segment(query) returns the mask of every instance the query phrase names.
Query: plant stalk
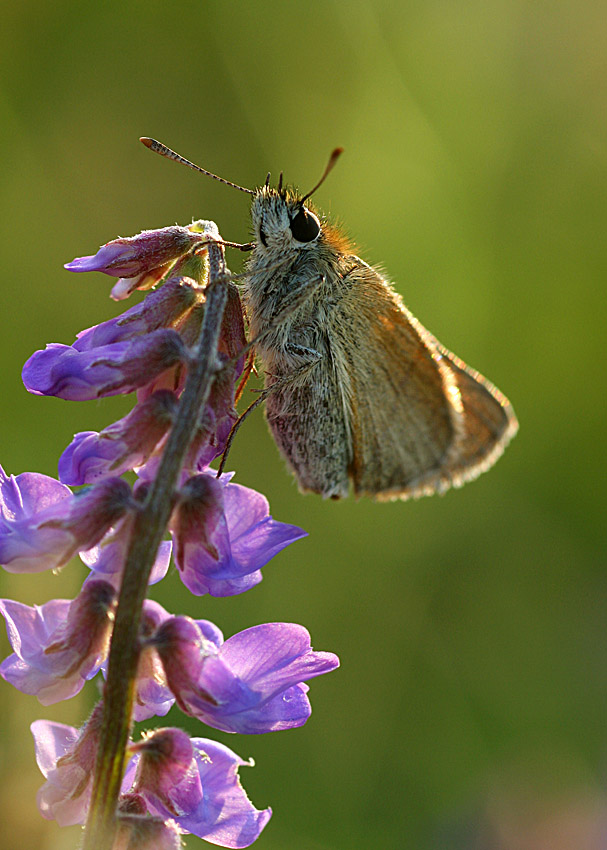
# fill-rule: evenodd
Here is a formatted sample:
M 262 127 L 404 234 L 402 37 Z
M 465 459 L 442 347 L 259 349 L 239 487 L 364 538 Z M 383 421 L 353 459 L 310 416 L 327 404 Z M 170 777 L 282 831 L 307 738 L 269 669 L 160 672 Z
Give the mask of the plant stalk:
M 230 278 L 225 263 L 223 245 L 212 241 L 208 246 L 210 269 L 209 281 L 206 291 L 206 305 L 194 363 L 190 367 L 176 417 L 157 474 L 144 503 L 137 513 L 126 559 L 110 649 L 107 679 L 104 690 L 104 712 L 89 812 L 81 850 L 111 850 L 116 832 L 116 811 L 132 723 L 132 710 L 139 655 L 139 630 L 143 605 L 147 593 L 149 576 L 170 517 L 175 486 L 187 451 L 195 431 L 200 412 L 207 400 L 217 369 L 217 349 L 223 314 L 227 298 L 226 280 Z

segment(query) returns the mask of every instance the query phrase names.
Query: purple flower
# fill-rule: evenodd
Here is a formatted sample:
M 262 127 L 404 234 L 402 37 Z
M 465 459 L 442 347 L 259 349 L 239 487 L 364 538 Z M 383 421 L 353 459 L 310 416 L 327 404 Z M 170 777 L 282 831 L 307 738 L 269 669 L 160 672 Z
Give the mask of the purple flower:
M 199 425 L 188 450 L 180 476 L 181 483 L 185 483 L 188 477 L 195 473 L 205 471 L 211 462 L 224 452 L 231 431 L 238 419 L 234 398 L 234 381 L 237 376 L 233 368 L 227 366 L 218 372 L 212 386 L 208 402 L 199 418 Z M 164 447 L 163 443 L 159 443 L 154 452 L 148 459 L 145 464 L 137 469 L 138 476 L 144 480 L 149 481 L 155 477 Z M 219 356 L 225 363 L 225 356 Z
M 153 716 L 165 716 L 175 701 L 173 693 L 169 688 L 161 661 L 155 649 L 149 642 L 149 637 L 155 633 L 162 623 L 172 616 L 157 602 L 147 599 L 144 603 L 140 632 L 141 638 L 141 651 L 139 657 L 134 700 L 133 719 L 137 721 L 148 719 Z
M 187 617 L 173 617 L 162 624 L 152 640 L 161 658 L 169 685 L 183 711 L 222 731 L 255 734 L 298 727 L 306 722 L 312 712 L 304 681 L 335 669 L 340 660 L 333 653 L 312 651 L 309 634 L 302 626 L 284 623 L 271 623 L 250 628 L 235 635 L 223 643 L 214 644 L 205 638 L 197 623 Z
M 248 764 L 227 747 L 207 739 L 197 738 L 190 739 L 185 733 L 177 729 L 160 729 L 130 748 L 138 757 L 134 790 L 146 799 L 150 813 L 166 818 L 173 818 L 184 831 L 192 833 L 215 844 L 230 848 L 245 848 L 256 840 L 271 816 L 271 809 L 257 810 L 248 799 L 238 777 L 238 768 Z
M 108 651 L 122 574 L 138 516 L 150 518 L 150 539 L 156 546 L 169 510 L 172 541 L 161 541 L 149 579 L 150 584 L 166 575 L 173 544 L 176 564 L 184 584 L 196 595 L 230 596 L 245 591 L 262 580 L 261 568 L 278 552 L 306 534 L 302 529 L 272 519 L 266 497 L 206 468 L 224 450 L 237 417 L 235 406 L 249 369 L 236 390 L 247 350 L 239 288 L 226 281 L 227 297 L 206 406 L 188 424 L 189 450 L 183 441 L 171 461 L 186 454 L 177 482 L 166 485 L 162 502 L 154 491 L 149 513 L 140 514 L 179 409 L 178 400 L 199 345 L 210 267 L 204 241 L 219 237 L 215 224 L 200 221 L 187 228 L 170 227 L 107 243 L 94 256 L 77 258 L 65 267 L 76 272 L 96 270 L 118 278 L 111 297 L 123 299 L 135 289 L 164 284 L 123 315 L 83 331 L 71 346 L 55 344 L 33 354 L 23 368 L 23 380 L 29 392 L 80 401 L 137 391 L 137 405 L 131 413 L 102 431 L 77 433 L 58 463 L 61 482 L 34 473 L 10 478 L 0 469 L 0 561 L 12 572 L 58 568 L 78 552 L 91 571 L 76 600 L 56 600 L 32 608 L 10 600 L 0 600 L 13 652 L 0 666 L 0 676 L 46 705 L 76 694 L 99 670 L 107 675 Z M 128 594 L 128 617 L 138 631 L 133 646 L 137 668 L 135 681 L 123 682 L 133 700 L 131 722 L 165 715 L 175 703 L 186 713 L 221 731 L 254 734 L 302 726 L 311 715 L 307 681 L 340 665 L 335 654 L 313 651 L 305 628 L 282 622 L 252 627 L 226 640 L 212 622 L 173 616 L 151 599 L 141 603 L 140 589 Z M 225 746 L 175 729 L 159 729 L 130 746 L 117 807 L 113 850 L 179 850 L 181 834 L 191 833 L 227 848 L 246 848 L 257 839 L 271 816 L 271 809 L 256 810 L 241 786 L 237 770 L 246 763 Z M 40 720 L 32 725 L 37 760 L 46 780 L 38 795 L 39 811 L 63 825 L 85 823 L 101 736 L 103 706 L 99 702 L 82 730 Z M 140 479 L 132 488 L 117 475 L 136 471 Z M 125 658 L 125 666 L 112 671 L 112 688 L 131 665 Z M 74 496 L 65 484 L 85 487 Z M 119 721 L 105 718 L 104 733 Z M 188 410 L 194 394 L 179 406 Z
M 135 700 L 133 716 L 136 721 L 147 719 L 155 715 L 164 716 L 175 702 L 175 696 L 169 686 L 162 661 L 155 644 L 155 635 L 164 622 L 173 618 L 170 614 L 156 602 L 145 600 L 144 605 L 141 633 L 141 650 L 135 688 Z M 216 625 L 207 620 L 197 620 L 196 624 L 200 650 L 202 657 L 205 653 L 216 653 L 223 642 L 223 635 Z
M 112 475 L 119 475 L 142 465 L 152 453 L 172 425 L 177 404 L 174 393 L 162 389 L 140 403 L 124 418 L 110 425 L 100 432 L 80 432 L 62 454 L 59 463 L 59 478 L 64 483 L 74 486 L 92 483 L 100 478 Z
M 257 839 L 271 815 L 271 809 L 257 810 L 248 799 L 238 777 L 238 768 L 249 764 L 224 745 L 201 738 L 190 738 L 178 729 L 160 729 L 130 748 L 136 755 L 130 760 L 122 782 L 122 796 L 117 817 L 143 815 L 145 810 L 155 819 L 124 822 L 136 836 L 141 829 L 147 840 L 155 837 L 158 843 L 137 844 L 148 850 L 163 850 L 180 846 L 172 843 L 176 823 L 182 832 L 189 832 L 218 845 L 230 848 L 245 848 Z M 46 780 L 38 794 L 38 805 L 43 818 L 56 819 L 60 826 L 84 824 L 90 801 L 93 771 L 98 746 L 101 716 L 100 702 L 82 730 L 49 721 L 35 721 L 31 727 L 35 742 L 37 763 Z M 169 827 L 168 833 L 144 824 L 158 824 L 158 817 Z
M 90 800 L 93 774 L 98 746 L 102 715 L 102 704 L 98 703 L 84 727 L 80 730 L 58 723 L 42 720 L 34 721 L 30 727 L 34 737 L 37 763 L 47 782 L 39 789 L 37 800 L 39 809 L 44 818 L 57 820 L 60 826 L 84 824 Z
M 263 495 L 243 486 L 230 483 L 231 474 L 222 475 L 218 480 L 212 471 L 189 479 L 181 490 L 180 499 L 172 517 L 170 525 L 175 545 L 175 558 L 182 580 L 191 592 L 197 595 L 227 596 L 243 592 L 262 580 L 260 569 L 284 547 L 307 535 L 301 528 L 276 521 L 269 515 L 269 504 Z
M 89 549 L 101 540 L 104 535 L 132 506 L 131 490 L 126 482 L 116 478 L 108 479 L 75 495 L 65 486 L 45 475 L 30 473 L 8 477 L 0 467 L 0 562 L 8 572 L 37 572 L 48 569 L 54 569 L 66 563 L 79 551 Z
M 63 501 L 71 498 L 72 494 L 69 488 L 49 476 L 38 473 L 23 473 L 17 476 L 8 476 L 0 465 L 0 527 L 8 528 L 12 524 L 29 518 L 32 514 L 58 505 Z
M 123 315 L 81 332 L 73 346 L 54 343 L 33 354 L 23 367 L 22 376 L 26 388 L 33 394 L 54 396 L 70 400 L 86 400 L 140 390 L 140 402 L 157 390 L 167 389 L 180 393 L 184 378 L 184 370 L 177 367 L 188 362 L 188 347 L 196 343 L 204 311 L 204 289 L 196 280 L 205 276 L 204 264 L 200 257 L 190 257 L 178 266 L 196 275 L 197 279 L 182 275 L 172 277 L 158 290 L 149 294 L 142 303 L 126 311 Z M 242 309 L 237 288 L 232 284 L 228 288 L 228 299 L 220 336 L 219 352 L 227 366 L 216 382 L 211 395 L 210 404 L 215 406 L 216 432 L 210 435 L 215 447 L 214 457 L 222 451 L 229 432 L 237 417 L 234 408 L 234 381 L 242 369 L 243 358 L 235 359 L 245 343 Z
M 230 432 L 239 418 L 235 406 L 235 382 L 243 371 L 244 357 L 240 355 L 246 343 L 243 319 L 243 312 L 238 288 L 230 282 L 227 288 L 227 301 L 223 316 L 218 351 L 219 360 L 223 363 L 223 369 L 217 374 L 213 383 L 204 415 L 208 424 L 205 431 L 204 422 L 190 448 L 185 468 L 193 472 L 202 471 L 217 457 L 224 452 Z
M 113 621 L 116 593 L 111 585 L 102 581 L 86 583 L 77 599 L 72 601 L 62 599 L 52 600 L 41 606 L 30 607 L 12 600 L 0 600 L 0 612 L 5 618 L 10 642 L 14 652 L 0 664 L 0 675 L 8 682 L 24 693 L 36 695 L 44 706 L 73 696 L 81 690 L 86 680 L 91 679 L 98 671 L 107 654 Z
M 210 463 L 223 453 L 232 428 L 239 418 L 234 405 L 234 371 L 227 368 L 218 373 L 211 389 L 209 400 L 199 417 L 199 424 L 186 455 L 179 479 L 182 484 L 192 475 L 206 470 Z M 155 478 L 162 455 L 165 440 L 158 443 L 143 465 L 136 467 L 137 474 L 143 481 L 150 481 Z
M 169 280 L 158 290 L 147 295 L 143 302 L 131 308 L 120 316 L 80 332 L 73 345 L 51 344 L 44 350 L 35 352 L 23 366 L 22 377 L 28 391 L 42 395 L 55 395 L 72 400 L 90 399 L 105 394 L 115 394 L 129 392 L 157 378 L 158 373 L 175 364 L 185 355 L 185 346 L 179 341 L 182 336 L 186 346 L 194 341 L 201 323 L 204 306 L 203 288 L 193 278 L 180 276 Z M 129 358 L 136 361 L 129 373 Z M 155 384 L 147 394 L 157 389 Z M 143 368 L 142 376 L 136 373 Z M 153 361 L 146 362 L 149 355 Z
M 79 272 L 99 271 L 115 277 L 135 277 L 177 259 L 188 251 L 195 245 L 205 240 L 205 236 L 184 227 L 171 226 L 162 229 L 143 231 L 135 236 L 113 240 L 101 247 L 95 255 L 77 258 L 64 266 L 68 271 Z
M 25 364 L 22 375 L 25 386 L 33 394 L 59 397 L 68 400 L 90 400 L 106 396 L 129 393 L 149 383 L 168 370 L 187 360 L 187 352 L 179 334 L 171 329 L 159 329 L 146 335 L 96 348 L 89 351 L 79 351 L 75 347 L 52 343 L 43 351 L 36 352 Z
M 130 745 L 131 752 L 140 754 L 136 772 L 134 790 L 142 795 L 158 812 L 166 817 L 173 817 L 196 808 L 202 800 L 203 792 L 200 776 L 195 763 L 193 746 L 189 736 L 180 730 L 167 728 L 157 730 L 147 736 L 139 743 Z

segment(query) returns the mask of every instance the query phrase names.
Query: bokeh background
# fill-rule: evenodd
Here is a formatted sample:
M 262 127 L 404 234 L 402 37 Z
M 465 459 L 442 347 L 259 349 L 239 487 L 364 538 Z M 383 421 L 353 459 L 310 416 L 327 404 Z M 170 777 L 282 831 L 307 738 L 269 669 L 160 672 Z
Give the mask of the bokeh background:
M 103 2 L 3 2 L 0 62 L 1 227 L 0 345 L 2 349 L 0 460 L 10 474 L 30 470 L 56 475 L 56 459 L 75 431 L 102 428 L 129 409 L 124 398 L 77 404 L 27 395 L 20 381 L 21 364 L 48 341 L 72 342 L 76 332 L 124 309 L 108 301 L 109 277 L 69 275 L 61 264 L 119 235 L 202 217 L 215 219 L 228 240 L 248 240 L 247 197 L 150 154 L 136 139 L 152 134 L 212 171 L 251 187 L 271 170 L 306 189 L 315 182 L 335 144 L 347 151 L 316 197 L 317 205 L 343 223 L 367 261 L 383 265 L 416 315 L 440 340 L 497 384 L 512 399 L 522 431 L 494 470 L 462 490 L 408 504 L 332 503 L 299 495 L 258 414 L 241 431 L 229 461 L 240 482 L 267 493 L 275 518 L 303 526 L 310 535 L 271 562 L 258 589 L 227 600 L 189 597 L 174 574 L 152 592 L 169 610 L 215 620 L 227 635 L 253 624 L 277 620 L 301 622 L 311 630 L 315 648 L 339 652 L 342 669 L 312 684 L 313 716 L 304 729 L 267 736 L 217 736 L 257 766 L 242 771 L 244 784 L 257 806 L 272 805 L 275 815 L 257 845 L 262 850 L 359 850 L 378 847 L 420 850 L 594 850 L 607 848 L 607 575 L 605 553 L 605 310 L 607 111 L 605 18 L 601 3 L 522 0 L 327 0 L 306 2 Z M 41 820 L 34 797 L 40 782 L 28 724 L 39 716 L 79 725 L 97 696 L 94 684 L 71 702 L 45 708 L 0 682 L 0 844 L 6 848 L 60 850 L 77 846 L 79 832 Z M 32 604 L 76 594 L 86 570 L 76 562 L 57 575 L 0 576 L 0 594 Z M 169 720 L 203 736 L 208 731 L 174 713 Z

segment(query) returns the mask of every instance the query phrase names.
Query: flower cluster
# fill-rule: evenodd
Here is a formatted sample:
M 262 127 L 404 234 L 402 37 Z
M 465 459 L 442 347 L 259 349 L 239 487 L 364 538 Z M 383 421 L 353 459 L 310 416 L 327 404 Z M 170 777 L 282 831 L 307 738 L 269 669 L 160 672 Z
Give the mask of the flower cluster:
M 65 266 L 72 271 L 100 271 L 120 278 L 111 295 L 120 300 L 136 289 L 152 289 L 141 302 L 116 318 L 82 331 L 72 345 L 53 344 L 33 355 L 23 367 L 23 380 L 30 393 L 80 400 L 137 392 L 133 411 L 100 432 L 78 432 L 59 459 L 59 480 L 32 472 L 10 477 L 0 467 L 0 562 L 7 571 L 19 573 L 58 569 L 77 555 L 90 571 L 76 599 L 55 599 L 34 608 L 5 598 L 0 603 L 13 652 L 0 666 L 2 678 L 46 705 L 74 696 L 99 672 L 111 678 L 108 662 L 135 526 L 151 496 L 167 443 L 182 415 L 190 374 L 199 356 L 211 285 L 219 284 L 226 290 L 216 349 L 206 367 L 210 385 L 205 404 L 195 409 L 169 498 L 168 534 L 152 555 L 144 584 L 159 582 L 167 573 L 172 556 L 182 583 L 195 595 L 229 596 L 247 591 L 262 580 L 262 568 L 282 549 L 305 535 L 300 528 L 272 519 L 266 497 L 233 481 L 233 474 L 218 474 L 208 465 L 222 453 L 237 418 L 234 390 L 244 368 L 245 331 L 237 287 L 215 274 L 208 258 L 220 240 L 214 223 L 202 221 L 187 227 L 170 227 L 107 243 L 95 256 L 79 258 Z M 311 714 L 307 681 L 338 666 L 336 655 L 312 650 L 309 633 L 299 624 L 271 623 L 250 627 L 226 639 L 214 623 L 171 613 L 147 598 L 138 612 L 132 706 L 127 724 L 166 715 L 173 705 L 208 726 L 227 732 L 255 734 L 302 726 Z M 256 810 L 240 784 L 238 767 L 248 764 L 227 747 L 206 738 L 191 738 L 178 728 L 160 728 L 129 744 L 108 848 L 179 848 L 181 835 L 189 832 L 227 848 L 247 847 L 256 839 L 271 816 L 271 809 Z M 112 721 L 103 698 L 81 729 L 41 720 L 32 725 L 38 764 L 46 780 L 37 797 L 41 814 L 62 824 L 85 824 L 92 808 L 104 728 Z M 120 476 L 135 472 L 134 485 Z

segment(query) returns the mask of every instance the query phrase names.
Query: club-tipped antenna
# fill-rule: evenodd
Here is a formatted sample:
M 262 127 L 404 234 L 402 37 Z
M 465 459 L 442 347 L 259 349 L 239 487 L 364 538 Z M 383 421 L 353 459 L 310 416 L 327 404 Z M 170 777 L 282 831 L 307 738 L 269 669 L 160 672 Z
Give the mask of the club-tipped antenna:
M 343 152 L 343 147 L 336 147 L 333 151 L 322 175 L 320 179 L 314 187 L 301 199 L 301 203 L 308 199 L 311 195 L 315 193 L 325 180 L 335 165 L 338 159 Z
M 140 140 L 144 145 L 153 151 L 167 158 L 183 164 L 197 171 L 213 178 L 227 185 L 246 193 L 254 195 L 254 191 L 227 180 L 211 172 L 202 168 L 181 156 L 171 149 L 157 140 L 147 137 L 141 137 Z

